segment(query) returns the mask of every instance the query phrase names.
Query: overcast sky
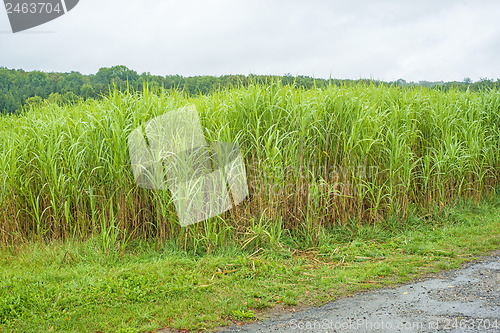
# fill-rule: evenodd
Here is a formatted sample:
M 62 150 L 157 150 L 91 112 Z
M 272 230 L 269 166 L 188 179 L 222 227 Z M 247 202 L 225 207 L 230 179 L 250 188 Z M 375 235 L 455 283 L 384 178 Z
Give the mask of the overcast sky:
M 184 76 L 238 74 L 285 74 L 354 79 L 370 78 L 388 81 L 402 78 L 411 81 L 425 80 L 438 81 L 462 80 L 467 76 L 476 81 L 483 77 L 500 79 L 500 1 L 445 1 L 441 0 L 423 1 L 370 1 L 222 0 L 80 0 L 79 4 L 65 15 L 48 23 L 13 35 L 5 10 L 0 7 L 0 66 L 35 70 L 68 72 L 74 70 L 86 74 L 95 73 L 101 67 L 124 65 L 140 73 L 145 72 L 160 75 L 180 74 Z

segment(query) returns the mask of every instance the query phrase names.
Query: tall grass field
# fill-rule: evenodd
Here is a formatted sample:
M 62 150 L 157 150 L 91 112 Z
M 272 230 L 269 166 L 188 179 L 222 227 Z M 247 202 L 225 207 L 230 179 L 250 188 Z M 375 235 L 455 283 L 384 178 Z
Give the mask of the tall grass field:
M 434 210 L 467 196 L 477 200 L 492 194 L 499 183 L 500 167 L 500 92 L 495 90 L 479 92 L 438 91 L 419 87 L 406 88 L 378 86 L 373 84 L 303 90 L 275 81 L 268 85 L 252 84 L 247 87 L 224 89 L 207 96 L 191 97 L 173 90 L 133 93 L 115 91 L 102 100 L 92 100 L 68 106 L 49 104 L 27 110 L 21 115 L 0 117 L 0 245 L 7 246 L 28 241 L 77 240 L 97 238 L 105 249 L 123 246 L 134 240 L 176 241 L 181 248 L 209 251 L 235 240 L 243 247 L 259 248 L 259 242 L 279 242 L 281 234 L 290 233 L 313 248 L 322 230 L 349 223 L 370 226 L 398 223 L 404 228 L 405 217 L 413 213 Z M 222 215 L 181 229 L 169 191 L 140 189 L 135 183 L 128 152 L 128 137 L 131 131 L 153 118 L 187 105 L 194 105 L 198 111 L 207 142 L 232 142 L 238 144 L 244 158 L 250 194 L 244 202 Z

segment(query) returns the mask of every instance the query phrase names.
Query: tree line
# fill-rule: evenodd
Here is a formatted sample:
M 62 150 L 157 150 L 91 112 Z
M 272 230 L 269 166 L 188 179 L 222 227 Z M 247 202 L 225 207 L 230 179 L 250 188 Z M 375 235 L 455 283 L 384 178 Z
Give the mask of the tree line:
M 283 76 L 247 75 L 202 76 L 184 77 L 180 75 L 169 75 L 165 76 L 153 75 L 148 72 L 139 74 L 123 65 L 106 68 L 100 68 L 96 74 L 84 75 L 78 72 L 62 73 L 54 72 L 48 73 L 41 71 L 25 71 L 21 69 L 10 69 L 0 66 L 0 114 L 9 114 L 22 111 L 24 106 L 40 104 L 46 101 L 60 104 L 71 103 L 83 99 L 98 98 L 108 93 L 111 88 L 121 90 L 142 91 L 146 84 L 150 88 L 176 89 L 190 95 L 209 94 L 220 88 L 242 86 L 246 86 L 251 82 L 266 84 L 277 79 L 284 85 L 293 85 L 299 88 L 308 89 L 315 87 L 325 87 L 329 85 L 347 85 L 360 83 L 405 86 L 421 85 L 429 88 L 442 90 L 455 89 L 463 90 L 470 89 L 475 90 L 493 88 L 500 88 L 500 79 L 494 80 L 485 78 L 475 82 L 467 78 L 460 82 L 430 82 L 426 81 L 408 82 L 402 79 L 391 82 L 386 82 L 363 79 L 357 80 L 323 79 L 306 76 L 294 76 L 287 74 Z

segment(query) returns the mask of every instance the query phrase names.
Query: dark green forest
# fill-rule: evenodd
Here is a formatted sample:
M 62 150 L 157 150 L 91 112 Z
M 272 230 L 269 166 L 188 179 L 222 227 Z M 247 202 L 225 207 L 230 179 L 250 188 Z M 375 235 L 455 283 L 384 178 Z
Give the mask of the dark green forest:
M 474 83 L 469 77 L 460 82 L 431 82 L 427 81 L 407 82 L 402 79 L 392 82 L 373 81 L 365 79 L 356 80 L 320 79 L 306 76 L 226 75 L 218 77 L 212 76 L 203 76 L 185 77 L 178 75 L 157 76 L 146 72 L 141 74 L 124 66 L 115 66 L 108 68 L 101 68 L 96 74 L 84 75 L 75 71 L 68 73 L 33 71 L 25 71 L 21 69 L 10 69 L 0 66 L 0 113 L 8 114 L 21 112 L 25 106 L 36 105 L 48 101 L 54 103 L 63 104 L 76 102 L 81 99 L 97 98 L 108 93 L 110 89 L 137 91 L 142 91 L 145 85 L 152 89 L 176 89 L 190 95 L 209 94 L 217 89 L 233 86 L 245 86 L 252 82 L 265 83 L 278 79 L 285 85 L 292 85 L 298 88 L 309 89 L 316 87 L 324 87 L 330 85 L 346 85 L 363 83 L 381 85 L 411 86 L 419 85 L 434 89 L 446 90 L 450 89 L 467 90 L 465 89 L 477 90 L 493 88 L 500 88 L 500 79 L 495 80 L 484 78 Z

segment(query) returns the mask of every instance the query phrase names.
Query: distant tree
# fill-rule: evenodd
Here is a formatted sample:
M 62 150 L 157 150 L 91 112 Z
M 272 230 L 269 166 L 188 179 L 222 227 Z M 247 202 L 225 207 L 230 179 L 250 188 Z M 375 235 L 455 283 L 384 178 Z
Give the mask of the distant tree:
M 114 66 L 110 68 L 100 68 L 94 77 L 94 82 L 97 84 L 107 86 L 114 84 L 120 89 L 126 89 L 128 82 L 129 87 L 133 89 L 137 89 L 139 76 L 136 71 L 130 70 L 125 66 L 121 65 L 119 66 Z
M 42 105 L 44 101 L 40 96 L 34 96 L 29 98 L 28 98 L 25 103 L 26 106 L 31 107 L 36 107 Z
M 64 100 L 62 95 L 56 92 L 57 93 L 51 93 L 47 99 L 48 102 L 52 104 L 62 105 Z
M 62 96 L 62 100 L 64 104 L 69 104 L 77 102 L 79 99 L 79 98 L 74 92 L 70 91 L 68 91 Z
M 80 90 L 80 95 L 85 99 L 89 99 L 95 97 L 95 93 L 94 89 L 91 84 L 90 84 L 87 83 L 83 85 Z
M 406 80 L 405 80 L 401 78 L 399 79 L 394 83 L 398 86 L 402 86 L 401 87 L 407 86 L 407 84 Z
M 5 111 L 2 113 L 13 113 L 20 109 L 22 105 L 19 99 L 20 98 L 15 98 L 11 91 L 4 96 L 4 105 Z
M 479 81 L 474 83 L 473 86 L 476 90 L 481 90 L 490 88 L 494 88 L 495 86 L 494 82 L 492 80 L 485 77 L 484 78 L 480 78 L 480 80 Z
M 28 85 L 26 87 L 28 97 L 37 95 L 43 97 L 47 97 L 50 91 L 49 86 L 50 81 L 47 73 L 39 71 L 33 71 L 28 73 L 27 82 Z
M 86 83 L 82 74 L 78 72 L 71 72 L 71 73 L 65 76 L 63 83 L 63 88 L 61 92 L 70 92 L 70 91 L 78 95 L 80 95 L 80 93 L 81 87 Z

